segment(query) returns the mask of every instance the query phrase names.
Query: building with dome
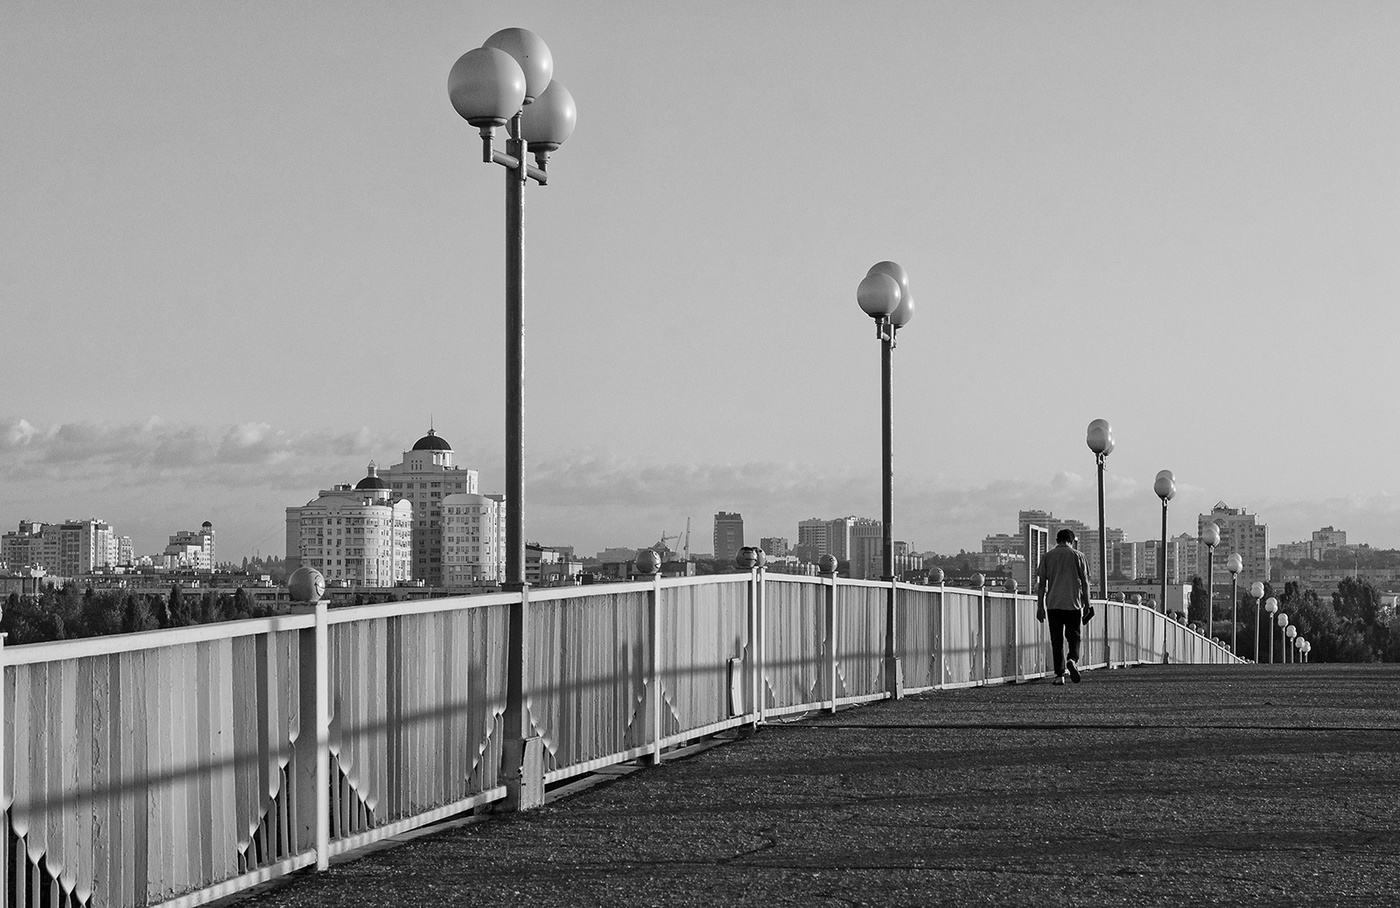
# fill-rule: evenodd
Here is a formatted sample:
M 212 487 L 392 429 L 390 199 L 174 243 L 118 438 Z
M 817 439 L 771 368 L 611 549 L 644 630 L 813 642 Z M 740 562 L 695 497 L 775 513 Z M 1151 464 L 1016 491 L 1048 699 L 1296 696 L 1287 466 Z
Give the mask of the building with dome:
M 215 564 L 215 535 L 211 521 L 205 521 L 199 531 L 181 531 L 170 537 L 162 556 L 164 566 L 171 570 L 191 570 L 196 572 L 209 573 L 213 571 Z
M 412 578 L 430 586 L 446 586 L 444 575 L 443 526 L 443 498 L 455 494 L 479 495 L 478 470 L 455 466 L 452 446 L 430 426 L 426 435 L 417 440 L 409 451 L 404 452 L 402 461 L 385 470 L 383 478 L 387 481 L 394 498 L 406 500 L 412 507 L 413 525 Z
M 319 570 L 330 584 L 388 587 L 413 578 L 412 567 L 414 529 L 413 508 L 408 500 L 398 499 L 387 480 L 379 476 L 376 464 L 370 461 L 366 476 L 353 486 L 342 484 L 321 492 L 304 506 L 286 508 L 286 553 L 292 567 L 307 566 Z

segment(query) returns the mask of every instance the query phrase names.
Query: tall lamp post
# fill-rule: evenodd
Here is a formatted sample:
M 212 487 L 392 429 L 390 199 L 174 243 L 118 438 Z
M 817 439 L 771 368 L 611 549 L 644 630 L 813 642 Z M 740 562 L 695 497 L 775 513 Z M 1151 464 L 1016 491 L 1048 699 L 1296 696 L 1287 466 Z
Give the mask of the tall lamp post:
M 1088 425 L 1086 441 L 1087 445 L 1096 458 L 1098 487 L 1098 517 L 1099 539 L 1098 567 L 1100 596 L 1107 600 L 1107 554 L 1104 479 L 1106 457 L 1114 450 L 1115 444 L 1111 428 L 1108 422 L 1102 419 L 1095 419 Z
M 895 650 L 896 594 L 893 560 L 892 507 L 892 453 L 891 354 L 896 344 L 897 332 L 912 319 L 914 305 L 906 269 L 891 261 L 882 261 L 871 267 L 857 289 L 857 301 L 861 309 L 875 321 L 882 352 L 882 540 L 883 546 L 882 579 L 889 583 L 887 598 L 885 640 L 885 678 L 887 691 L 895 698 L 901 697 L 900 668 Z
M 1232 578 L 1232 597 L 1231 650 L 1233 655 L 1238 656 L 1237 637 L 1237 628 L 1238 624 L 1237 613 L 1238 600 L 1237 593 L 1238 576 L 1242 570 L 1242 558 L 1238 553 L 1233 553 L 1227 557 L 1226 567 Z
M 1161 546 L 1159 553 L 1160 599 L 1164 619 L 1163 624 L 1163 663 L 1169 661 L 1169 656 L 1166 650 L 1167 644 L 1166 614 L 1167 592 L 1167 551 L 1168 501 L 1175 496 L 1174 476 L 1170 470 L 1161 470 L 1157 475 L 1154 482 L 1154 492 L 1162 501 L 1162 525 Z
M 1293 654 L 1293 650 L 1298 642 L 1297 636 L 1298 631 L 1296 626 L 1291 625 L 1283 629 L 1286 637 L 1284 648 L 1284 663 L 1287 664 L 1295 661 Z
M 1287 614 L 1280 612 L 1275 619 L 1281 636 L 1286 635 L 1286 630 L 1289 626 L 1289 618 Z M 1270 627 L 1270 664 L 1274 664 L 1274 653 L 1272 629 Z
M 1259 662 L 1259 608 L 1264 602 L 1264 585 L 1258 581 L 1249 584 L 1249 594 L 1254 601 L 1254 662 Z M 1270 610 L 1268 621 L 1273 621 L 1274 610 Z M 1274 599 L 1274 609 L 1278 610 L 1278 600 Z
M 530 734 L 523 707 L 525 574 L 523 451 L 523 406 L 524 384 L 523 335 L 524 186 L 530 180 L 546 185 L 548 156 L 570 136 L 576 121 L 576 109 L 569 91 L 553 78 L 553 57 L 543 40 L 526 29 L 510 28 L 493 33 L 481 47 L 467 52 L 453 66 L 448 79 L 449 98 L 456 111 L 481 133 L 483 162 L 503 165 L 506 176 L 506 365 L 505 398 L 506 514 L 505 589 L 521 593 L 521 599 L 510 606 L 507 661 L 508 684 L 501 770 L 508 790 L 507 807 L 518 808 L 542 803 L 542 780 L 521 781 L 528 748 L 541 746 L 538 738 Z M 497 127 L 507 128 L 506 152 L 493 148 Z M 522 794 L 525 783 L 532 789 Z
M 1264 630 L 1264 625 L 1268 624 L 1268 660 L 1273 663 L 1274 657 L 1274 614 L 1278 609 L 1278 600 L 1271 596 L 1264 601 L 1264 624 L 1259 624 L 1259 604 L 1254 604 L 1254 662 L 1259 662 L 1259 632 Z
M 1213 642 L 1213 557 L 1214 549 L 1221 539 L 1218 524 L 1211 522 L 1206 525 L 1201 534 L 1200 541 L 1208 548 L 1207 593 L 1207 638 Z

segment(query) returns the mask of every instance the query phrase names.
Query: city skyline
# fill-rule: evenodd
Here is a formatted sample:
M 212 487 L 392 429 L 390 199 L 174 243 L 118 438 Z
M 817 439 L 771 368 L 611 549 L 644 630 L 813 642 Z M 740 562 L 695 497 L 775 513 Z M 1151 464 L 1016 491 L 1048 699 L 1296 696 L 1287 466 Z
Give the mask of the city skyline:
M 1400 196 L 1388 153 L 1400 143 L 1400 9 L 1383 5 L 850 5 L 681 7 L 426 3 L 403 9 L 349 3 L 343 16 L 274 4 L 17 9 L 0 36 L 0 73 L 10 86 L 0 265 L 16 387 L 0 407 L 0 458 L 12 480 L 0 503 L 0 525 L 102 517 L 150 551 L 172 533 L 213 520 L 224 558 L 281 550 L 283 507 L 386 461 L 433 421 L 493 489 L 502 485 L 502 217 L 499 174 L 481 164 L 474 134 L 447 104 L 446 75 L 456 57 L 502 26 L 537 30 L 579 105 L 579 129 L 552 161 L 550 186 L 527 190 L 526 536 L 592 551 L 650 539 L 721 511 L 740 511 L 754 536 L 791 536 L 805 517 L 879 513 L 878 346 L 853 294 L 870 263 L 893 258 L 908 268 L 918 307 L 894 354 L 894 535 L 921 550 L 970 550 L 1020 508 L 1095 514 L 1094 464 L 1083 437 L 1091 418 L 1108 418 L 1119 446 L 1108 459 L 1109 524 L 1152 539 L 1160 514 L 1151 479 L 1164 466 L 1177 474 L 1173 536 L 1220 499 L 1260 514 L 1281 542 L 1332 524 L 1379 548 L 1400 548 L 1400 502 L 1386 464 L 1400 427 L 1376 418 L 1398 327 Z

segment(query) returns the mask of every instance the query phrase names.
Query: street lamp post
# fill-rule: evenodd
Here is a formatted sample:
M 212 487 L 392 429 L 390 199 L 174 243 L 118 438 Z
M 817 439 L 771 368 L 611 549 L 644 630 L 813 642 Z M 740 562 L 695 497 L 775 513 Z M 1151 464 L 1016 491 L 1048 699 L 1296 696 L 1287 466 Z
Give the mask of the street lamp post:
M 1115 444 L 1111 427 L 1107 421 L 1102 419 L 1095 419 L 1088 425 L 1086 443 L 1096 457 L 1098 488 L 1098 505 L 1099 551 L 1098 555 L 1099 591 L 1101 597 L 1107 600 L 1107 553 L 1105 507 L 1104 478 L 1106 457 L 1114 450 Z
M 1220 533 L 1218 525 L 1210 521 L 1203 530 L 1199 540 L 1208 547 L 1207 592 L 1207 638 L 1213 642 L 1213 557 L 1214 549 L 1220 540 Z
M 892 512 L 892 427 L 891 354 L 896 344 L 897 332 L 911 320 L 914 309 L 907 272 L 893 261 L 882 261 L 871 267 L 857 289 L 857 301 L 861 309 L 876 321 L 877 337 L 882 347 L 882 506 L 883 580 L 888 583 L 885 637 L 885 687 L 894 699 L 902 696 L 902 683 L 898 658 L 895 649 L 896 613 L 896 592 L 893 553 Z
M 1268 625 L 1267 629 L 1270 641 L 1270 664 L 1273 660 L 1272 628 L 1275 615 L 1278 611 L 1279 607 L 1277 599 L 1272 597 L 1262 603 L 1263 611 L 1267 616 L 1261 625 L 1259 613 L 1260 602 L 1256 596 L 1256 644 L 1255 663 L 1259 663 L 1260 647 L 1258 631 L 1265 629 L 1264 625 Z M 1258 595 L 1262 596 L 1262 583 L 1255 582 L 1254 586 L 1258 586 L 1260 590 Z M 1280 615 L 1280 617 L 1286 620 L 1286 616 Z
M 1296 625 L 1289 625 L 1284 630 L 1285 635 L 1283 661 L 1286 665 L 1293 661 L 1292 646 L 1296 641 L 1298 631 Z
M 506 384 L 505 393 L 506 518 L 505 589 L 520 593 L 520 600 L 510 606 L 507 660 L 508 679 L 502 764 L 509 808 L 531 807 L 543 801 L 542 779 L 522 781 L 528 748 L 541 745 L 528 726 L 523 706 L 525 581 L 523 449 L 523 407 L 524 385 L 523 336 L 524 185 L 530 180 L 546 185 L 548 156 L 570 136 L 576 121 L 576 108 L 568 89 L 553 79 L 553 57 L 543 40 L 526 29 L 510 28 L 493 33 L 481 47 L 467 52 L 453 66 L 448 79 L 449 96 L 455 110 L 481 133 L 483 162 L 503 165 L 506 175 Z M 497 127 L 507 128 L 506 152 L 493 148 Z
M 1256 581 L 1250 585 L 1249 592 L 1251 597 L 1255 599 L 1256 605 L 1256 635 L 1255 662 L 1259 663 L 1259 649 L 1258 632 L 1260 628 L 1260 607 L 1264 605 L 1264 586 L 1262 582 Z M 1272 615 L 1272 610 L 1269 610 L 1269 614 Z M 1275 600 L 1275 610 L 1277 607 Z
M 1174 476 L 1170 470 L 1160 470 L 1154 481 L 1154 491 L 1162 503 L 1162 524 L 1161 547 L 1159 551 L 1160 598 L 1164 620 L 1163 625 L 1163 663 L 1168 662 L 1166 621 L 1167 585 L 1167 521 L 1168 501 L 1175 496 Z
M 1226 567 L 1232 578 L 1232 601 L 1231 642 L 1231 650 L 1233 655 L 1238 656 L 1237 639 L 1237 628 L 1238 624 L 1237 617 L 1237 587 L 1238 577 L 1242 569 L 1242 557 L 1236 553 L 1232 553 L 1227 559 Z
M 1282 637 L 1285 633 L 1289 625 L 1289 618 L 1287 614 L 1280 612 L 1275 619 L 1278 626 Z M 1270 664 L 1274 664 L 1274 651 L 1272 629 L 1270 627 Z

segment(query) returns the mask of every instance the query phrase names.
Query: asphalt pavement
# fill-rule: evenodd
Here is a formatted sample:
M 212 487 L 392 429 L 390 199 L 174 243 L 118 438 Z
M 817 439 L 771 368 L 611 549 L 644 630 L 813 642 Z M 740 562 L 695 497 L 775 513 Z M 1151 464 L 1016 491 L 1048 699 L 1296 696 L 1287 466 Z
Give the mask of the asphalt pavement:
M 1055 687 L 1046 681 L 933 693 L 774 724 L 652 768 L 608 772 L 601 783 L 523 814 L 480 818 L 372 849 L 321 874 L 307 872 L 231 900 L 243 906 L 437 905 L 626 906 L 676 905 L 935 905 L 1120 906 L 1400 904 L 1400 666 L 1156 666 L 1086 672 L 1082 684 Z

